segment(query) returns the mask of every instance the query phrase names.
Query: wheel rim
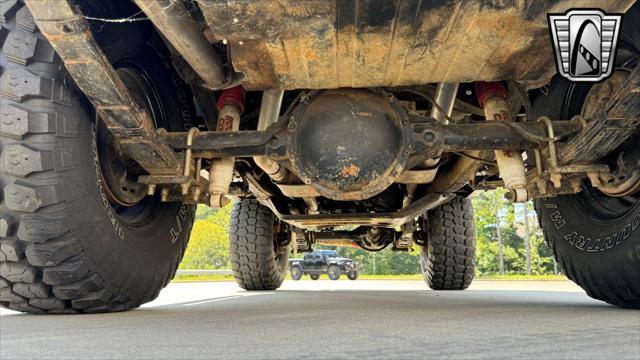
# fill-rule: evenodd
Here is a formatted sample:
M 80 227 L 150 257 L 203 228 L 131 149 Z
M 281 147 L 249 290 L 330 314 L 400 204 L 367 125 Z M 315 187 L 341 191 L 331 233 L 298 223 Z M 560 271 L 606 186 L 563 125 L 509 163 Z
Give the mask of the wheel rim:
M 640 141 L 636 140 L 632 142 L 630 141 L 617 149 L 616 153 L 605 156 L 602 161 L 611 167 L 613 176 L 608 179 L 600 179 L 607 184 L 600 188 L 594 188 L 588 180 L 583 181 L 583 191 L 582 196 L 576 196 L 576 204 L 579 209 L 592 220 L 601 223 L 614 222 L 632 212 L 636 211 L 640 205 L 640 161 Z M 606 103 L 609 99 L 624 82 L 630 72 L 629 68 L 617 67 L 609 79 L 597 84 L 572 83 L 569 87 L 564 102 L 562 116 L 567 119 L 579 114 L 586 119 L 592 118 Z
M 137 183 L 138 176 L 146 172 L 132 160 L 120 158 L 103 121 L 97 121 L 95 126 L 97 154 L 99 159 L 101 187 L 108 202 L 120 222 L 134 228 L 144 228 L 153 220 L 155 212 L 161 204 L 159 196 L 146 196 L 146 187 Z M 120 63 L 116 70 L 126 87 L 131 90 L 135 102 L 150 114 L 155 127 L 166 127 L 166 121 L 161 100 L 149 78 L 140 67 L 133 63 L 124 61 Z

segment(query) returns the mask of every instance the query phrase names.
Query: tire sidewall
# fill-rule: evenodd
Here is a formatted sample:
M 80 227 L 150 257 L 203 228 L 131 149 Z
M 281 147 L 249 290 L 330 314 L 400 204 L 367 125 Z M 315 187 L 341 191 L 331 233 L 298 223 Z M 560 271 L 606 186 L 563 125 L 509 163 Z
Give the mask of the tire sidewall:
M 82 238 L 82 244 L 88 259 L 104 281 L 111 282 L 117 279 L 127 279 L 127 286 L 133 292 L 148 288 L 150 283 L 159 283 L 163 286 L 171 279 L 186 247 L 193 222 L 195 206 L 178 203 L 160 203 L 158 193 L 154 196 L 151 214 L 147 223 L 142 226 L 131 226 L 120 220 L 108 200 L 100 171 L 101 165 L 97 146 L 95 126 L 91 122 L 82 131 L 88 135 L 83 147 L 92 151 L 78 151 L 91 156 L 82 158 L 79 177 L 88 181 L 85 185 L 88 195 L 81 207 L 83 216 L 82 223 L 87 232 Z M 146 41 L 134 27 L 122 27 L 120 31 L 109 32 L 110 36 L 123 38 L 127 40 L 111 42 L 102 49 L 113 64 L 114 68 L 135 66 L 136 70 L 143 72 L 162 101 L 163 117 L 160 125 L 170 131 L 180 131 L 191 126 L 192 108 L 187 104 L 190 100 L 186 86 L 165 60 L 161 58 L 156 50 L 151 48 L 152 41 Z M 120 36 L 124 33 L 131 33 L 135 36 Z
M 295 266 L 290 270 L 292 279 L 296 281 L 301 279 L 303 274 L 302 270 L 297 266 Z
M 624 216 L 620 218 L 607 220 L 594 218 L 586 208 L 580 204 L 585 196 L 584 192 L 572 195 L 562 195 L 557 197 L 540 199 L 535 201 L 542 223 L 549 223 L 546 229 L 550 246 L 557 246 L 556 251 L 560 254 L 571 254 L 572 258 L 583 258 L 586 262 L 590 258 L 597 255 L 599 259 L 606 261 L 607 257 L 611 256 L 615 258 L 625 252 L 625 246 L 620 246 L 622 242 L 630 237 L 637 236 L 636 232 L 640 215 L 640 205 L 636 207 Z M 568 117 L 574 110 L 575 104 L 568 105 L 556 99 L 564 99 L 568 93 L 577 93 L 578 99 L 583 100 L 586 95 L 584 87 L 579 88 L 563 79 L 556 79 L 550 88 L 549 94 L 538 104 L 534 103 L 534 110 L 540 113 L 546 110 L 546 115 L 556 119 Z
M 581 194 L 536 200 L 536 205 L 539 209 L 539 214 L 543 223 L 548 224 L 545 228 L 550 245 L 554 246 L 558 254 L 569 254 L 573 260 L 580 261 L 590 265 L 600 265 L 622 259 L 635 252 L 640 252 L 636 247 L 640 240 L 640 206 L 636 206 L 624 216 L 609 220 L 595 219 L 584 208 L 579 205 Z
M 535 205 L 538 212 L 539 220 L 547 241 L 568 277 L 583 287 L 590 296 L 625 306 L 632 304 L 627 300 L 621 300 L 619 292 L 640 295 L 640 289 L 631 289 L 630 285 L 640 279 L 640 202 L 618 217 L 600 215 L 585 205 L 590 193 L 597 190 L 586 189 L 577 194 L 535 200 Z M 532 115 L 534 119 L 544 115 L 554 119 L 568 119 L 579 112 L 590 85 L 570 82 L 557 75 L 547 88 L 547 94 L 538 96 L 533 103 Z M 637 3 L 625 16 L 616 62 L 617 66 L 623 65 L 627 67 L 637 64 L 640 45 L 640 30 L 637 26 L 637 22 L 640 18 L 640 7 Z M 634 306 L 638 306 L 637 299 Z
M 640 239 L 640 203 L 631 209 L 625 215 L 615 219 L 608 219 L 596 216 L 584 205 L 585 191 L 577 194 L 560 196 L 535 200 L 536 206 L 538 210 L 541 224 L 549 224 L 545 228 L 549 245 L 555 248 L 557 255 L 570 255 L 571 258 L 594 266 L 620 259 L 635 251 L 635 247 Z M 563 78 L 556 77 L 549 86 L 547 95 L 537 98 L 533 104 L 534 119 L 540 116 L 547 116 L 553 119 L 567 119 L 579 113 L 582 103 L 586 97 L 590 85 L 582 83 L 572 83 Z M 634 61 L 626 50 L 624 54 L 618 55 L 617 60 L 623 63 Z
M 328 277 L 332 280 L 338 280 L 340 277 L 342 272 L 338 265 L 330 265 L 327 270 Z M 337 268 L 337 271 L 333 271 L 331 270 L 336 270 Z M 336 275 L 331 275 L 334 274 Z

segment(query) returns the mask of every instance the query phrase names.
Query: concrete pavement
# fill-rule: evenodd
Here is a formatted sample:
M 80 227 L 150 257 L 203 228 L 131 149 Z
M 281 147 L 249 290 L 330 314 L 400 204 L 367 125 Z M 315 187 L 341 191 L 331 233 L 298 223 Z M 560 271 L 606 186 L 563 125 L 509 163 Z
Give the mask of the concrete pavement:
M 323 359 L 342 358 L 494 358 L 640 359 L 640 311 L 617 308 L 589 298 L 573 283 L 557 281 L 476 281 L 470 290 L 459 292 L 439 292 L 428 290 L 422 281 L 307 281 L 286 281 L 280 290 L 273 292 L 244 292 L 230 282 L 207 283 L 173 283 L 153 302 L 137 310 L 123 313 L 73 316 L 28 316 L 5 310 L 0 310 L 0 358 L 103 358 L 116 359 L 213 358 L 236 359 L 259 358 Z

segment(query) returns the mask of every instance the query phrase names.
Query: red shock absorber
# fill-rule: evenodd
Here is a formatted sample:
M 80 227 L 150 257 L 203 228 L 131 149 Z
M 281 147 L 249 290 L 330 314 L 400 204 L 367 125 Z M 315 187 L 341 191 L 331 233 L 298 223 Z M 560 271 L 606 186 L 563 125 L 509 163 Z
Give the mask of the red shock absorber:
M 239 126 L 239 117 L 244 112 L 245 96 L 245 89 L 240 85 L 223 90 L 217 102 L 217 108 L 219 113 L 216 131 L 236 131 L 239 129 L 234 129 L 233 122 L 237 117 L 238 122 L 237 126 Z
M 245 99 L 245 91 L 241 84 L 223 91 L 218 100 L 217 105 L 219 113 L 217 122 L 216 131 L 239 131 L 240 117 L 244 111 Z M 212 161 L 209 173 L 209 202 L 211 207 L 221 207 L 227 204 L 229 201 L 225 195 L 228 193 L 230 184 L 232 182 L 235 158 L 220 158 Z
M 506 100 L 508 97 L 508 91 L 502 83 L 498 82 L 475 82 L 475 88 L 476 92 L 478 101 L 480 106 L 484 107 L 487 100 L 491 98 L 497 97 Z
M 506 188 L 512 193 L 511 198 L 518 202 L 528 201 L 526 172 L 521 152 L 512 150 L 508 151 L 496 150 L 495 155 L 501 177 L 503 180 Z M 508 92 L 504 85 L 499 82 L 475 82 L 476 92 L 479 104 L 483 107 L 486 120 L 490 121 L 507 122 L 511 121 L 509 113 Z

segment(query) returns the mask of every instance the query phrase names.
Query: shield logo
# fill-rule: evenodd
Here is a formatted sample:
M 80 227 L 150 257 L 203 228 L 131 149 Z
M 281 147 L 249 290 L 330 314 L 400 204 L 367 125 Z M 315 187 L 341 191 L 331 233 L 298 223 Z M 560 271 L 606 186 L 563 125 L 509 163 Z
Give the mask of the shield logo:
M 554 46 L 557 69 L 562 76 L 572 81 L 595 82 L 600 81 L 611 75 L 615 59 L 615 54 L 622 14 L 606 14 L 600 10 L 574 9 L 562 14 L 549 14 L 548 18 L 550 30 Z

